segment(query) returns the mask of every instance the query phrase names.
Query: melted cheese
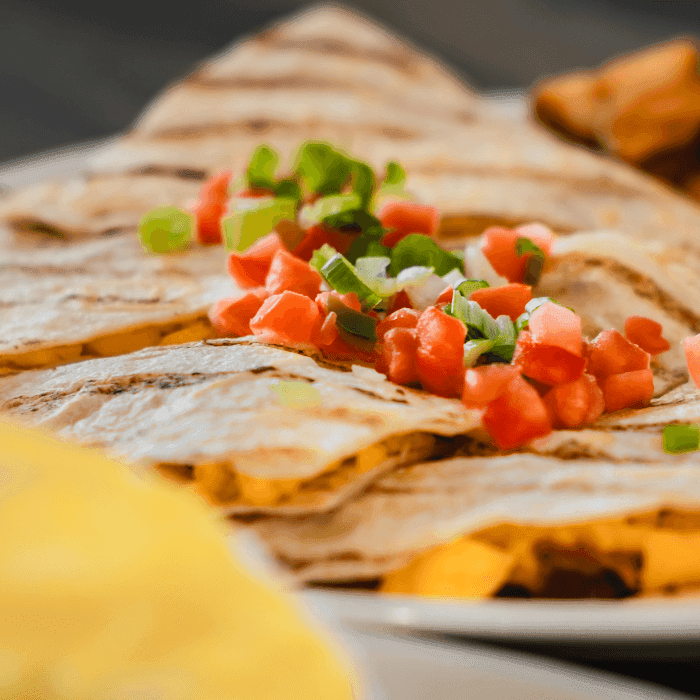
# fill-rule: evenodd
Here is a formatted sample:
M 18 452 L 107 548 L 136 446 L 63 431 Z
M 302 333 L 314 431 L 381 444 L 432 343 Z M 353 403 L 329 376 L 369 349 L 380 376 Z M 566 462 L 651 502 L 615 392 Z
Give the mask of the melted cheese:
M 393 436 L 359 451 L 355 457 L 333 463 L 320 475 L 311 479 L 262 479 L 236 472 L 234 465 L 226 462 L 198 464 L 194 466 L 195 489 L 214 504 L 235 503 L 252 506 L 267 507 L 291 501 L 309 484 L 322 476 L 324 490 L 333 491 L 352 477 L 365 473 L 399 455 L 405 455 L 405 461 L 427 457 L 431 452 L 435 442 L 433 436 L 423 433 Z M 168 471 L 177 471 L 171 467 Z

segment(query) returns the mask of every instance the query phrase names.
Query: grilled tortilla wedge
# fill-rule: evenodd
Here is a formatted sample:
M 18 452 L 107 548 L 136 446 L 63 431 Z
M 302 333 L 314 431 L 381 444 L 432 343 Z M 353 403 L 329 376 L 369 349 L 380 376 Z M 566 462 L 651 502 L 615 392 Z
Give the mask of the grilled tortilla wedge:
M 142 253 L 134 239 L 138 220 L 146 210 L 165 203 L 183 207 L 195 197 L 201 181 L 222 168 L 241 174 L 253 150 L 263 141 L 278 149 L 287 165 L 302 141 L 322 138 L 381 168 L 389 160 L 399 160 L 409 173 L 409 187 L 421 201 L 437 205 L 444 214 L 440 235 L 453 242 L 491 225 L 541 221 L 559 233 L 610 228 L 638 241 L 662 242 L 670 276 L 700 273 L 696 233 L 700 228 L 700 211 L 695 204 L 626 166 L 562 143 L 532 122 L 499 116 L 488 102 L 463 85 L 448 69 L 366 18 L 339 6 L 313 8 L 227 49 L 159 96 L 132 129 L 93 159 L 88 172 L 19 189 L 0 200 L 0 368 L 40 367 L 98 355 L 122 353 L 157 342 L 174 331 L 189 329 L 174 340 L 203 338 L 212 333 L 203 316 L 212 299 L 236 293 L 224 274 L 222 250 L 210 249 L 154 260 Z
M 390 383 L 372 369 L 332 364 L 301 354 L 252 341 L 223 339 L 168 347 L 146 349 L 126 356 L 90 360 L 47 370 L 26 371 L 0 379 L 0 411 L 30 425 L 45 428 L 66 439 L 105 450 L 144 467 L 156 466 L 192 485 L 228 513 L 271 510 L 298 513 L 330 509 L 381 474 L 396 466 L 454 452 L 459 443 L 449 440 L 479 428 L 479 412 L 465 409 L 461 403 Z

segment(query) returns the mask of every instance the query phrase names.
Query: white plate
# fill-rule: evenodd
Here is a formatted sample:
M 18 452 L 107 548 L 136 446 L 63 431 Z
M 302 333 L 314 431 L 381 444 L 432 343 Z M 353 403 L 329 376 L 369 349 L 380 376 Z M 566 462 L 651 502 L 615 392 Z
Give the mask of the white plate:
M 617 658 L 662 657 L 673 658 L 700 657 L 700 599 L 669 599 L 616 601 L 604 603 L 573 602 L 538 602 L 521 600 L 455 601 L 439 601 L 416 598 L 333 592 L 310 591 L 304 594 L 309 603 L 325 616 L 352 627 L 445 633 L 504 642 L 580 647 L 581 651 L 573 655 L 592 659 L 606 655 L 610 646 L 615 645 Z M 112 142 L 111 138 L 81 144 L 0 165 L 0 189 L 24 186 L 40 179 L 70 174 L 85 168 L 91 158 Z
M 455 645 L 433 640 L 422 640 L 347 631 L 340 635 L 345 646 L 373 680 L 374 686 L 366 690 L 362 700 L 508 700 L 680 700 L 689 696 L 623 678 L 610 673 L 590 672 L 569 664 L 544 660 L 525 654 L 482 649 L 472 644 Z

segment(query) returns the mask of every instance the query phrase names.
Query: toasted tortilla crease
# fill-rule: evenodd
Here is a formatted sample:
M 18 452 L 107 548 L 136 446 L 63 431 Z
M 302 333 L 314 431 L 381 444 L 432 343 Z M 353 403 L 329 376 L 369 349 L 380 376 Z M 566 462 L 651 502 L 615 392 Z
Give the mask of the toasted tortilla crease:
M 683 558 L 693 546 L 700 551 L 700 459 L 697 455 L 683 456 L 671 463 L 629 464 L 599 460 L 566 460 L 529 454 L 516 454 L 499 457 L 462 457 L 404 467 L 375 481 L 365 492 L 327 517 L 267 518 L 248 525 L 267 542 L 280 561 L 302 582 L 353 581 L 378 578 L 404 567 L 414 556 L 466 536 L 519 556 L 507 579 L 511 585 L 525 586 L 536 593 L 546 585 L 544 578 L 553 571 L 536 558 L 575 570 L 586 569 L 580 562 L 562 563 L 565 554 L 587 554 L 589 571 L 598 574 L 609 568 L 617 573 L 630 592 L 700 583 L 700 559 L 686 562 Z M 679 549 L 679 560 L 657 548 L 667 545 L 675 539 Z M 566 591 L 559 591 L 560 596 L 569 597 Z
M 0 379 L 0 411 L 21 421 L 52 430 L 61 437 L 104 449 L 144 468 L 158 467 L 188 481 L 228 513 L 272 509 L 300 513 L 330 508 L 365 486 L 374 478 L 397 466 L 444 454 L 450 443 L 442 438 L 467 434 L 479 427 L 479 412 L 465 409 L 459 402 L 392 384 L 373 371 L 353 371 L 350 366 L 318 361 L 304 354 L 261 344 L 251 339 L 219 340 L 142 350 L 126 356 L 90 360 L 47 370 L 33 370 Z M 276 387 L 282 382 L 313 388 L 314 400 L 290 406 L 279 399 Z

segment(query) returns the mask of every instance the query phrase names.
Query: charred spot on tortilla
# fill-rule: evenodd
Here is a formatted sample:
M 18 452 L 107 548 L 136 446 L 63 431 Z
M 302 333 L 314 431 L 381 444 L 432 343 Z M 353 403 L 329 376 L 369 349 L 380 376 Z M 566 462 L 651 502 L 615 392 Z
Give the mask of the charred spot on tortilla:
M 154 164 L 141 166 L 127 171 L 128 174 L 139 175 L 153 175 L 165 177 L 173 177 L 186 180 L 201 181 L 205 180 L 208 176 L 207 171 L 189 167 L 180 167 Z
M 10 218 L 7 223 L 17 232 L 24 233 L 40 234 L 48 237 L 60 239 L 67 239 L 71 237 L 63 230 L 42 220 L 29 218 Z

